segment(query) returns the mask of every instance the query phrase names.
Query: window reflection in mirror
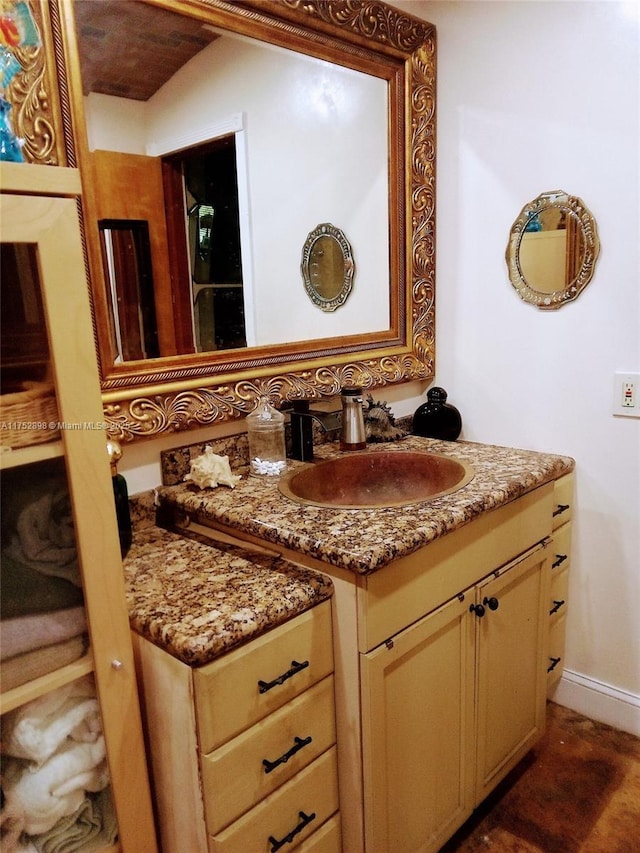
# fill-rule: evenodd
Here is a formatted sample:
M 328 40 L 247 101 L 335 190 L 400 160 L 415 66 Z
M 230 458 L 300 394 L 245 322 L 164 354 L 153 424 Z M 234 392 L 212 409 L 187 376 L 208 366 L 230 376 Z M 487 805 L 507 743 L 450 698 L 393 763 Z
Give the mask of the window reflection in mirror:
M 173 185 L 166 188 L 169 197 L 179 197 L 182 192 L 186 205 L 188 252 L 187 256 L 178 246 L 169 249 L 173 265 L 172 275 L 173 281 L 190 280 L 195 351 L 203 352 L 247 346 L 246 338 L 235 136 L 231 134 L 206 145 L 192 148 L 163 159 L 170 168 L 163 169 L 165 180 Z M 180 231 L 169 231 L 169 239 L 180 239 Z

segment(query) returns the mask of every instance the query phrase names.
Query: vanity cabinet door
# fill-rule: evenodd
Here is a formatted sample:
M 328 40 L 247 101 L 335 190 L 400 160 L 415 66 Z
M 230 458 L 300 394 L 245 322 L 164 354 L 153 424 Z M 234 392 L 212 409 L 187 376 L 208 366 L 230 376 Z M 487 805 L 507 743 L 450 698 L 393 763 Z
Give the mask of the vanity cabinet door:
M 436 851 L 471 813 L 473 806 L 473 623 L 469 613 L 469 598 L 454 599 L 369 653 L 361 655 L 366 849 L 377 852 Z
M 548 639 L 548 614 L 549 576 L 552 548 L 541 546 L 477 586 L 474 618 L 476 635 L 477 663 L 477 765 L 476 802 L 480 802 L 535 743 L 544 731 L 546 699 L 546 654 Z

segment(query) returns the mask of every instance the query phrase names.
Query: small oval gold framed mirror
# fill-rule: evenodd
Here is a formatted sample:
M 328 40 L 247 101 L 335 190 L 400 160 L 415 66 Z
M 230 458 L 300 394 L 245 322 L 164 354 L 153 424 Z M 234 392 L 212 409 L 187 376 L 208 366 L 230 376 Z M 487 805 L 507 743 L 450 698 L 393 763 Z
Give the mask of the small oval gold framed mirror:
M 351 291 L 355 272 L 355 264 L 351 247 L 343 231 L 329 223 L 322 223 L 310 232 L 303 247 L 301 268 L 305 289 L 312 302 L 326 312 L 332 312 L 345 303 Z
M 600 247 L 595 219 L 582 200 L 561 190 L 542 193 L 523 208 L 511 229 L 506 255 L 510 282 L 523 300 L 542 309 L 556 309 L 575 299 L 592 279 Z

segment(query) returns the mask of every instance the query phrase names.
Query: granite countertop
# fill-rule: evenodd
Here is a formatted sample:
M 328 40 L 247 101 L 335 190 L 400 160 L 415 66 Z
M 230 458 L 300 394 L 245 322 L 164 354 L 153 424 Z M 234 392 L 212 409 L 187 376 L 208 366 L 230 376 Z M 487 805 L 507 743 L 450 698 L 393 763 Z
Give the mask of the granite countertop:
M 133 544 L 123 562 L 130 624 L 134 630 L 188 665 L 201 666 L 331 597 L 334 589 L 330 579 L 318 573 L 298 567 L 274 554 L 261 554 L 236 546 L 212 541 L 189 531 L 178 534 L 141 522 L 139 512 L 134 511 L 135 531 Z
M 421 450 L 457 457 L 473 465 L 476 474 L 469 484 L 452 494 L 407 506 L 378 509 L 339 509 L 301 505 L 283 496 L 278 489 L 278 478 L 246 476 L 232 489 L 225 487 L 201 490 L 192 484 L 167 485 L 157 488 L 160 503 L 224 526 L 251 534 L 263 540 L 359 574 L 368 574 L 458 528 L 484 513 L 497 508 L 546 483 L 555 480 L 574 469 L 574 460 L 569 457 L 463 441 L 449 442 L 411 436 L 395 443 L 370 445 L 367 452 Z M 324 444 L 314 450 L 317 461 L 339 455 L 337 444 Z M 170 472 L 169 481 L 177 482 L 178 478 Z M 290 462 L 291 467 L 306 463 Z

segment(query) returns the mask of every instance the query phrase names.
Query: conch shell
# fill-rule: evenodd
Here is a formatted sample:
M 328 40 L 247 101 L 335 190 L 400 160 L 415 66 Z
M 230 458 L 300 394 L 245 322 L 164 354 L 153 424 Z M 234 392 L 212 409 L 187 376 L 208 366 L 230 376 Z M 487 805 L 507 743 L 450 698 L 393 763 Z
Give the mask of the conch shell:
M 192 460 L 190 464 L 190 473 L 184 476 L 184 480 L 194 482 L 200 489 L 213 488 L 219 485 L 225 485 L 232 488 L 241 480 L 241 476 L 232 474 L 229 462 L 228 456 L 221 456 L 214 453 L 211 446 L 207 444 L 204 453 Z

